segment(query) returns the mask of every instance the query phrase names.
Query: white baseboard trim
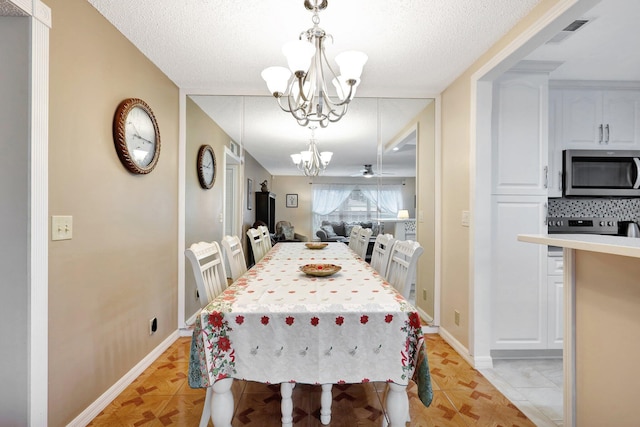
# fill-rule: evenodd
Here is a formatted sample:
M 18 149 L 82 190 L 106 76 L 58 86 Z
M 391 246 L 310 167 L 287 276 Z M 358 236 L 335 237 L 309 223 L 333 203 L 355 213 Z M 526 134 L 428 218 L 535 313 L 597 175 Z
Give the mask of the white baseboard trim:
M 438 332 L 441 337 L 475 369 L 492 368 L 493 366 L 491 357 L 475 357 L 471 356 L 467 348 L 463 345 L 451 334 L 444 328 L 441 325 Z
M 146 356 L 119 380 L 113 385 L 95 401 L 66 426 L 69 427 L 83 427 L 88 424 L 102 411 L 146 369 L 166 350 L 178 339 L 178 331 L 174 331 L 161 343 Z
M 422 332 L 425 334 L 437 334 L 438 332 L 438 326 L 432 325 L 426 324 L 428 325 L 422 325 Z M 429 315 L 422 309 L 418 307 L 417 306 L 417 310 L 418 312 L 420 317 L 428 323 L 432 323 L 434 318 Z

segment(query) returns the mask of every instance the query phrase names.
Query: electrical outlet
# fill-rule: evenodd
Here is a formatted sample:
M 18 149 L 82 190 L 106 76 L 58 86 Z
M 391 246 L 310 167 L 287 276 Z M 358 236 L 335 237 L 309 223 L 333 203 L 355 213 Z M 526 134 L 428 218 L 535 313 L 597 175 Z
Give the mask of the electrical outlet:
M 423 300 L 427 300 L 427 290 L 425 289 L 423 289 Z
M 157 330 L 158 326 L 157 318 L 155 317 L 149 320 L 149 335 L 150 335 L 154 334 Z
M 460 324 L 460 312 L 458 310 L 454 310 L 454 321 L 455 325 L 459 326 Z

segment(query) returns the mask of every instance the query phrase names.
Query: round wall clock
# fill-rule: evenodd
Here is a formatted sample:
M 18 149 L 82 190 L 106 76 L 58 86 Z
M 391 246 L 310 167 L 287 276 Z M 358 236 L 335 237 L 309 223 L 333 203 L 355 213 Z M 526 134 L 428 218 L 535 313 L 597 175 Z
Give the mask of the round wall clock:
M 197 171 L 200 184 L 204 189 L 211 189 L 216 179 L 216 163 L 214 151 L 210 145 L 202 145 L 199 150 L 197 160 Z
M 152 171 L 158 160 L 160 152 L 160 136 L 157 121 L 151 109 L 143 100 L 135 98 L 127 98 L 120 103 L 116 111 L 113 124 L 113 134 L 116 151 L 126 169 L 135 174 L 146 174 Z

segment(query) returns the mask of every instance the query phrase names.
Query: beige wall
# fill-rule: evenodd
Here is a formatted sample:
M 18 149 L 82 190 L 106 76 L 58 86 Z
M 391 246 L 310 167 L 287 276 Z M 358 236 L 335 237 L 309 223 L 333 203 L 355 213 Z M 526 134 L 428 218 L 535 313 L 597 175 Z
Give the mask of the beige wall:
M 272 191 L 276 193 L 276 221 L 289 221 L 294 227 L 295 232 L 304 235 L 310 242 L 315 237 L 313 230 L 311 230 L 311 208 L 312 190 L 309 177 L 302 176 L 274 176 L 272 183 Z M 286 194 L 298 194 L 298 208 L 286 208 Z
M 48 0 L 53 18 L 50 43 L 49 214 L 73 216 L 73 240 L 49 242 L 49 426 L 65 426 L 177 329 L 177 298 L 178 88 L 165 76 L 87 2 L 82 0 Z M 121 100 L 137 96 L 151 105 L 159 124 L 161 139 L 161 153 L 156 167 L 149 175 L 132 175 L 122 166 L 114 148 L 112 125 L 115 110 Z M 151 317 L 158 317 L 158 331 L 150 337 L 148 330 Z
M 203 241 L 215 241 L 220 242 L 223 235 L 222 224 L 220 219 L 224 212 L 223 196 L 224 192 L 224 173 L 223 166 L 225 153 L 224 149 L 231 139 L 204 111 L 187 96 L 186 111 L 186 154 L 185 193 L 185 249 L 192 244 Z M 202 145 L 210 145 L 213 149 L 216 159 L 216 177 L 212 189 L 204 189 L 200 186 L 196 168 L 198 152 Z M 199 301 L 196 297 L 196 284 L 191 265 L 185 260 L 185 318 L 191 317 L 200 307 Z
M 470 202 L 470 166 L 471 140 L 470 136 L 471 88 L 471 79 L 472 75 L 547 12 L 560 3 L 562 0 L 542 0 L 535 8 L 449 86 L 441 95 L 442 188 L 442 231 L 441 326 L 464 346 L 469 348 L 470 336 L 470 312 L 469 243 L 469 228 L 461 226 L 460 218 L 463 210 L 471 210 Z M 460 326 L 454 324 L 454 310 L 460 311 Z M 489 226 L 487 224 L 474 224 L 475 227 Z
M 416 280 L 416 305 L 433 318 L 434 312 L 436 251 L 435 243 L 436 222 L 436 167 L 435 110 L 436 104 L 432 101 L 417 117 L 418 128 L 417 157 L 417 181 L 416 185 L 417 203 L 417 211 L 415 217 L 419 220 L 417 224 L 417 240 L 425 250 L 419 261 Z M 426 299 L 423 295 L 426 290 Z
M 576 297 L 576 326 L 575 330 L 576 348 L 576 425 L 582 427 L 616 426 L 629 427 L 638 425 L 637 406 L 637 386 L 640 376 L 637 366 L 637 360 L 640 353 L 640 288 L 639 284 L 640 270 L 640 260 L 636 258 L 582 251 L 576 251 L 575 263 Z

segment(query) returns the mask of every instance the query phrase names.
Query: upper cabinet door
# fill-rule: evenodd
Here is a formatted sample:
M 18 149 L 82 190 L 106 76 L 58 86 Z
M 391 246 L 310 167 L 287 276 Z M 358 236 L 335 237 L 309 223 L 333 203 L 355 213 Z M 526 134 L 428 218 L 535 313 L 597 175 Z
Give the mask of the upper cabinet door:
M 640 145 L 640 91 L 612 91 L 603 92 L 603 110 L 604 140 L 606 145 L 622 149 L 637 149 Z
M 567 89 L 562 91 L 562 139 L 561 143 L 565 149 L 586 148 L 594 149 L 601 145 L 604 137 L 604 129 L 602 123 L 602 91 Z
M 548 129 L 548 75 L 541 73 L 506 73 L 502 78 L 494 83 L 493 106 L 493 124 L 492 177 L 494 194 L 546 195 L 548 183 L 548 156 L 547 151 Z
M 640 91 L 631 90 L 562 89 L 562 125 L 561 144 L 564 149 L 637 149 L 640 145 Z

